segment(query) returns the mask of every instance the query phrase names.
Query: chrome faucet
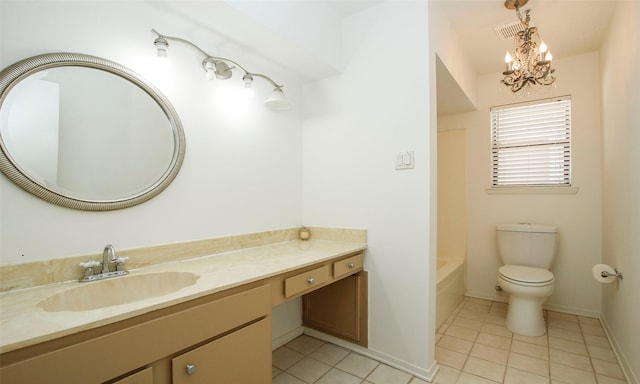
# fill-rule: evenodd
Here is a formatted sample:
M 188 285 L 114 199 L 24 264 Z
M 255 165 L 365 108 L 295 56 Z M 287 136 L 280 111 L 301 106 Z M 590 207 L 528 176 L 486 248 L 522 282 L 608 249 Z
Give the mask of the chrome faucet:
M 125 270 L 124 262 L 129 258 L 117 256 L 115 249 L 112 245 L 108 244 L 104 247 L 103 254 L 102 268 L 101 273 L 96 274 L 94 268 L 100 265 L 100 261 L 90 260 L 79 264 L 84 270 L 84 276 L 79 280 L 82 282 L 101 280 L 107 278 L 125 275 L 129 273 L 129 272 Z M 110 263 L 115 263 L 116 267 L 114 271 L 110 271 L 109 266 Z
M 115 248 L 111 244 L 107 244 L 104 249 L 103 251 L 102 274 L 110 272 L 109 269 L 109 262 L 115 262 L 117 259 Z

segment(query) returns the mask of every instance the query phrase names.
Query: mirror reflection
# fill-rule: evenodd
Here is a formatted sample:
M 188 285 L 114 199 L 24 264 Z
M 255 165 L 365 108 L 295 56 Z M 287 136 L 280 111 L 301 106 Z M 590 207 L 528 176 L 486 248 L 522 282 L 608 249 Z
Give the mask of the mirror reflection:
M 105 66 L 84 66 L 72 61 L 68 63 L 32 70 L 27 73 L 9 68 L 2 73 L 2 95 L 0 107 L 0 145 L 8 163 L 3 166 L 3 172 L 27 191 L 31 192 L 54 203 L 74 208 L 94 210 L 114 209 L 133 205 L 153 197 L 172 180 L 180 166 L 184 155 L 184 140 L 181 127 L 173 109 L 159 93 L 129 71 L 110 62 L 104 61 Z M 5 87 L 6 76 L 20 77 Z
M 7 96 L 0 114 L 2 125 L 0 131 L 10 156 L 37 182 L 57 192 L 82 199 L 103 200 L 124 198 L 152 186 L 169 166 L 174 148 L 171 126 L 160 107 L 141 88 L 131 87 L 127 80 L 103 71 L 77 67 L 61 67 L 38 72 L 21 81 Z

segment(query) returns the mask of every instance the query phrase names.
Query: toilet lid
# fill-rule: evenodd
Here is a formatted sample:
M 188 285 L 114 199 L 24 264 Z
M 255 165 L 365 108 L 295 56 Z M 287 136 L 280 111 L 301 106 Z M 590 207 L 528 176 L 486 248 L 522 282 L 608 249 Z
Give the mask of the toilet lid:
M 534 267 L 511 265 L 504 265 L 499 268 L 499 274 L 505 278 L 516 282 L 529 283 L 540 283 L 538 284 L 547 283 L 553 281 L 554 275 L 548 270 Z

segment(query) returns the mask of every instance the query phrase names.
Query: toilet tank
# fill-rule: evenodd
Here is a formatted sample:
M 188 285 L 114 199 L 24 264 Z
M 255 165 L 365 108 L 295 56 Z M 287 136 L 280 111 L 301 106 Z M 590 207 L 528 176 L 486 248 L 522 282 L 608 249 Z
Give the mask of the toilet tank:
M 549 269 L 556 253 L 556 236 L 557 232 L 556 227 L 547 225 L 522 223 L 518 224 L 501 224 L 497 226 L 498 249 L 501 258 L 504 264 L 528 266 L 546 269 Z

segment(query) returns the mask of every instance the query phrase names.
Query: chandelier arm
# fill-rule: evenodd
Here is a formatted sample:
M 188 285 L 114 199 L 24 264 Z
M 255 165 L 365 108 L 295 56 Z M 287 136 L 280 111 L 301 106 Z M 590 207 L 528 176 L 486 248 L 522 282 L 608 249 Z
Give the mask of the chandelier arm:
M 157 30 L 153 29 L 150 31 L 155 34 L 160 38 L 163 38 L 170 41 L 175 41 L 180 42 L 187 45 L 191 47 L 203 55 L 205 59 L 209 59 L 226 62 L 231 64 L 243 72 L 243 75 L 249 75 L 253 77 L 259 77 L 264 79 L 271 83 L 276 89 L 281 89 L 283 85 L 278 84 L 273 80 L 269 77 L 263 74 L 254 73 L 250 72 L 238 63 L 233 60 L 226 58 L 215 56 L 208 53 L 199 47 L 195 44 L 185 39 L 177 37 L 160 34 Z M 231 66 L 230 70 L 234 68 Z

